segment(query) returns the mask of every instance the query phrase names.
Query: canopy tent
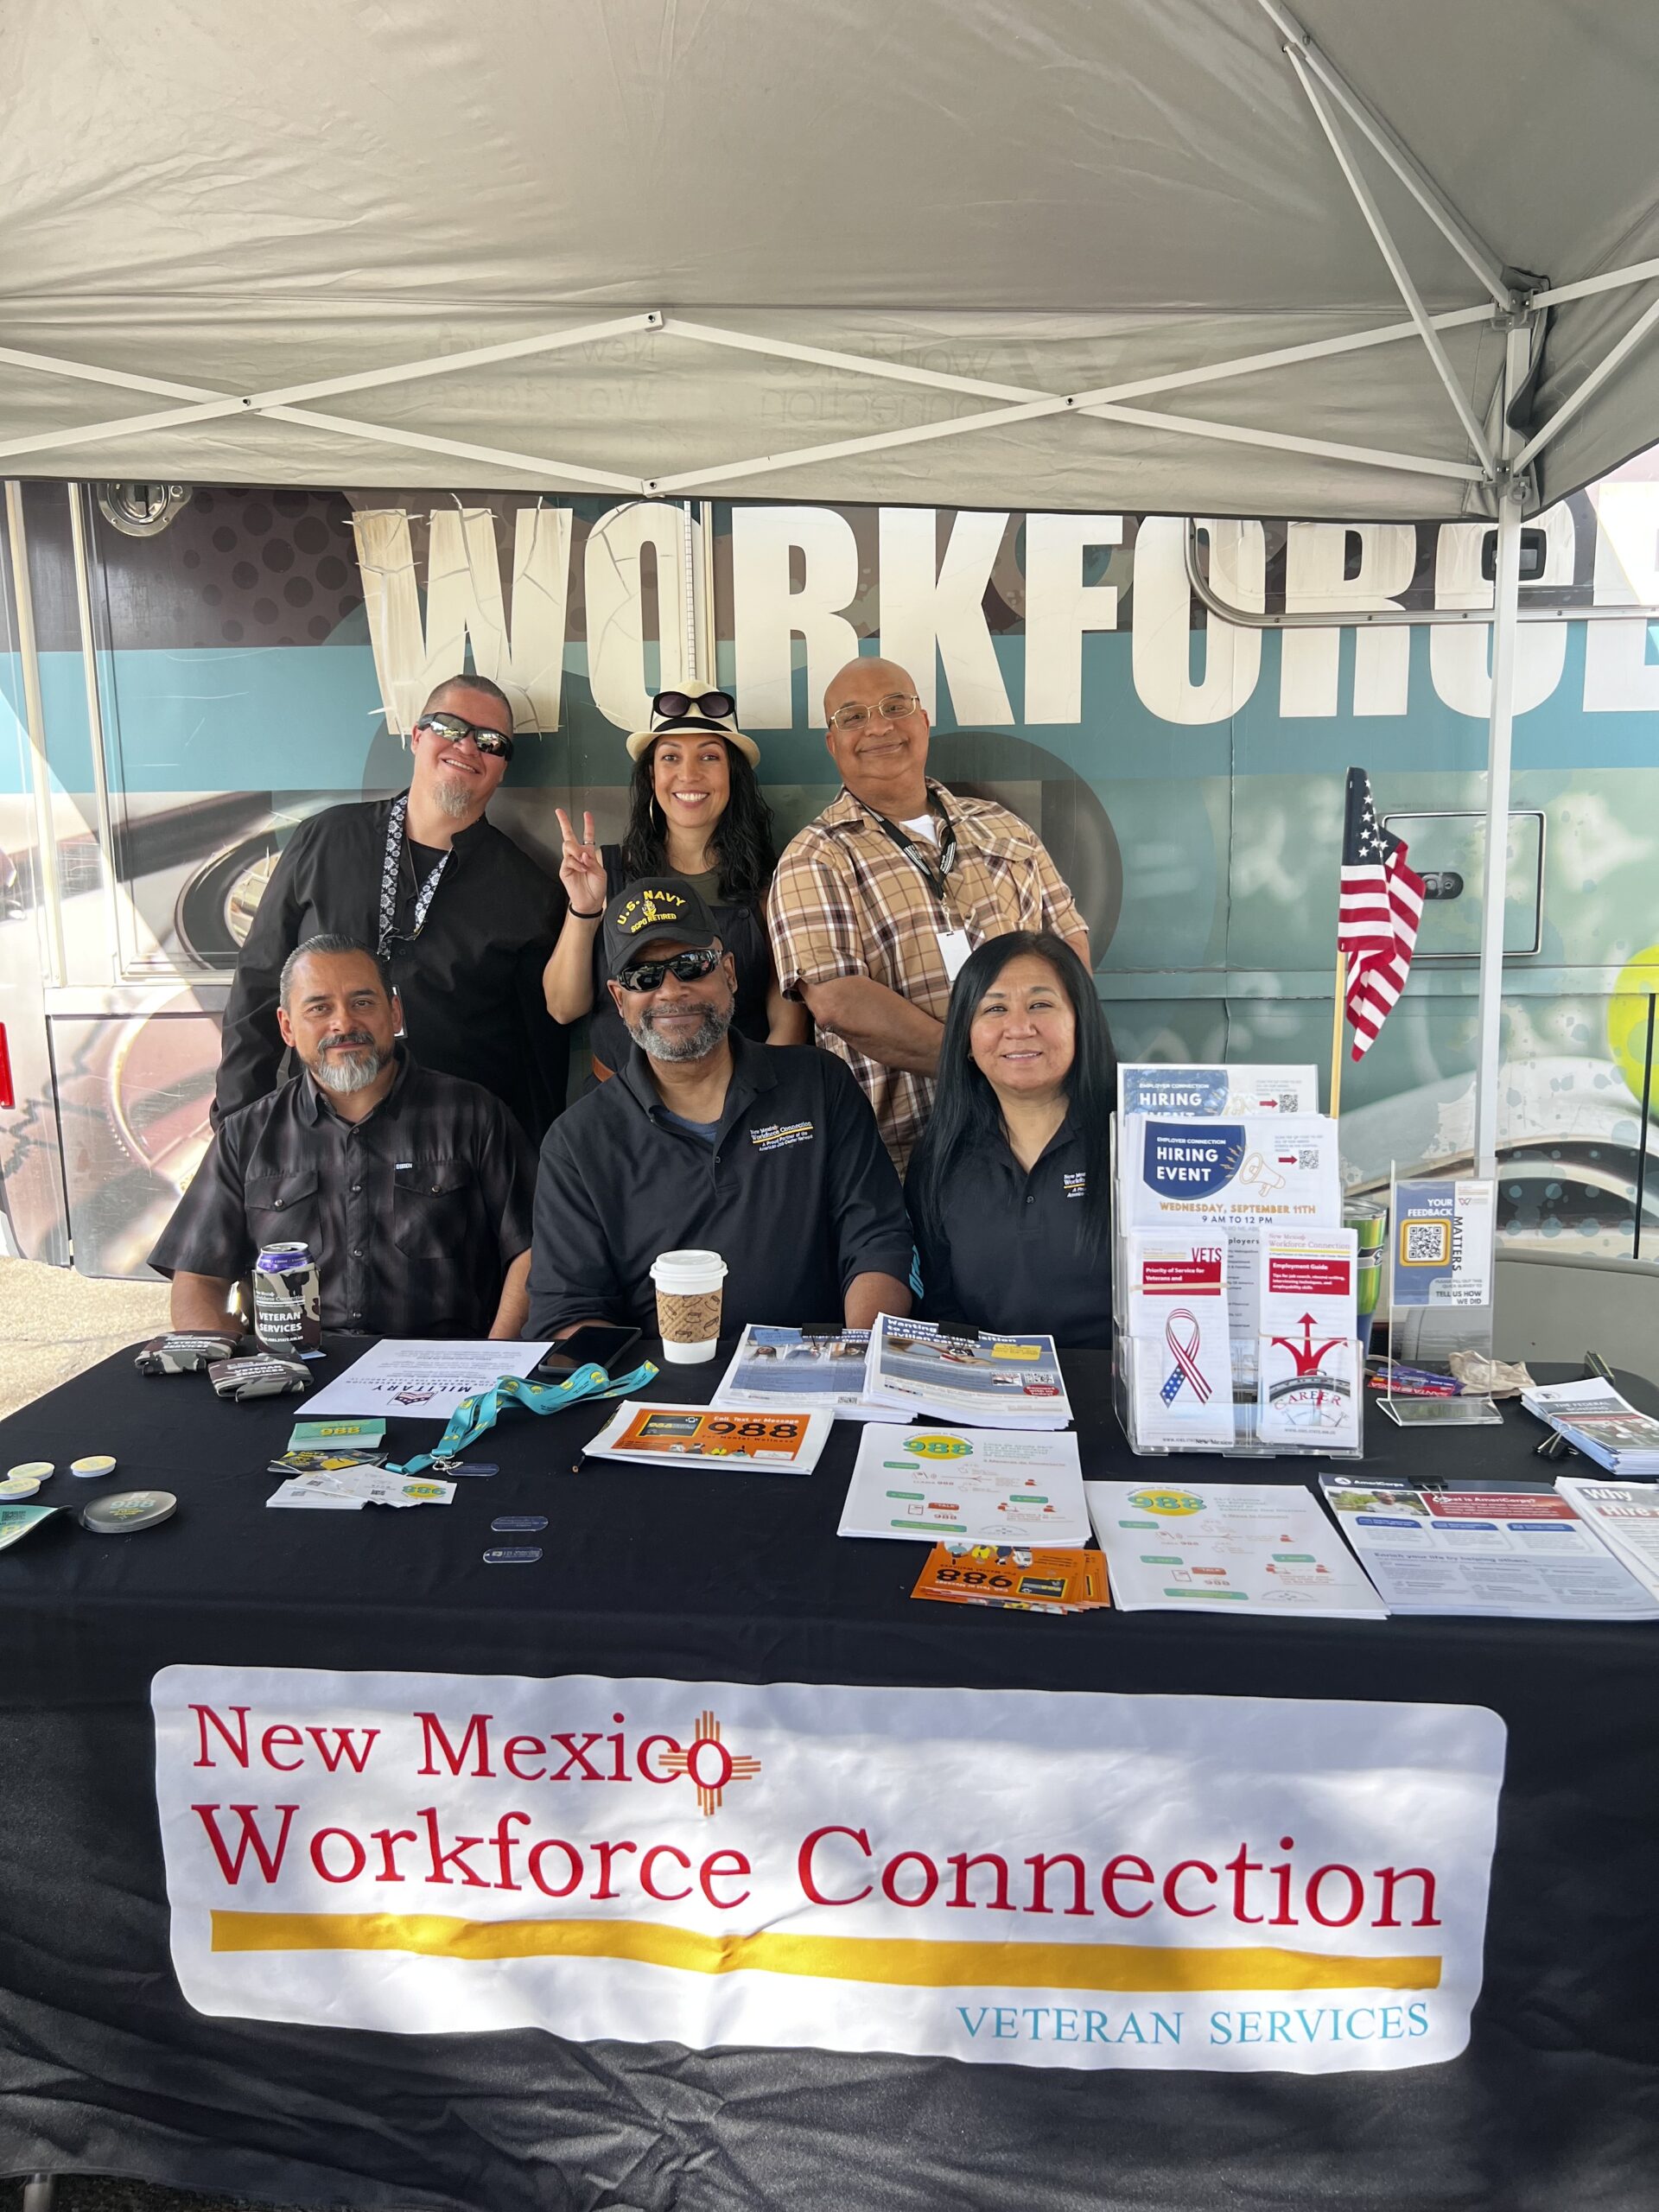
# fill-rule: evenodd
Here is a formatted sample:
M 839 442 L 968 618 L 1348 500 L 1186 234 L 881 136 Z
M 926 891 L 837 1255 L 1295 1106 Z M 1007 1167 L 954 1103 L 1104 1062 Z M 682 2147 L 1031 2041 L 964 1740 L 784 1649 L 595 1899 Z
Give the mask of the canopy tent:
M 15 474 L 249 482 L 453 483 L 658 495 L 1372 518 L 1497 515 L 1500 534 L 1477 1149 L 1493 1156 L 1510 687 L 1520 518 L 1609 470 L 1658 433 L 1659 186 L 1649 148 L 1659 76 L 1659 12 L 1570 0 L 1306 0 L 1306 26 L 1275 0 L 848 0 L 815 8 L 658 0 L 405 0 L 396 10 L 304 0 L 259 13 L 185 0 L 92 16 L 41 0 L 8 0 L 9 121 L 0 155 L 6 219 L 0 299 L 0 463 Z

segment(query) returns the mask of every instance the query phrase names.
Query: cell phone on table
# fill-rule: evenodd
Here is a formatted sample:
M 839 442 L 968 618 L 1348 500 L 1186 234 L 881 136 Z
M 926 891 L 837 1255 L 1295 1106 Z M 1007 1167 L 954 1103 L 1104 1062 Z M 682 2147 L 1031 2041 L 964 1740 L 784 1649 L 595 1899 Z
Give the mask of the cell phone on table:
M 560 1379 L 589 1363 L 600 1364 L 613 1378 L 632 1363 L 630 1357 L 643 1338 L 639 1329 L 627 1325 L 594 1323 L 583 1325 L 551 1346 L 533 1371 L 532 1379 Z

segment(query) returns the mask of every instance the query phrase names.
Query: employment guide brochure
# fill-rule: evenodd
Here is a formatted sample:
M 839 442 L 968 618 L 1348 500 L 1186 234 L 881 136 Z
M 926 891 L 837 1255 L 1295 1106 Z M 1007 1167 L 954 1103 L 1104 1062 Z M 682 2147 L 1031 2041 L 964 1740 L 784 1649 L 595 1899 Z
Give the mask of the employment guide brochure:
M 1071 1411 L 1053 1341 L 1048 1336 L 957 1332 L 929 1322 L 880 1315 L 871 1332 L 861 1393 L 868 1401 L 931 1419 L 1000 1428 L 1062 1429 L 1069 1423 Z
M 1076 1436 L 1069 1433 L 1039 1435 L 981 1429 L 969 1433 L 869 1423 L 864 1429 L 837 1533 L 843 1535 L 1055 1548 L 1085 1546 L 1090 1532 Z
M 1415 1487 L 1404 1482 L 1327 1474 L 1320 1478 L 1320 1488 L 1341 1529 L 1390 1611 L 1395 1613 L 1581 1620 L 1659 1618 L 1659 1602 L 1601 1541 L 1566 1497 L 1549 1488 Z
M 764 1408 L 791 1405 L 828 1409 L 837 1418 L 856 1420 L 890 1419 L 890 1409 L 863 1396 L 863 1387 L 869 1332 L 858 1330 L 817 1330 L 749 1324 L 745 1329 L 716 1394 L 722 1404 Z
M 1291 1484 L 1090 1481 L 1084 1488 L 1096 1535 L 1108 1558 L 1114 1600 L 1122 1611 L 1160 1610 L 1350 1619 L 1382 1619 L 1387 1610 L 1306 1489 Z

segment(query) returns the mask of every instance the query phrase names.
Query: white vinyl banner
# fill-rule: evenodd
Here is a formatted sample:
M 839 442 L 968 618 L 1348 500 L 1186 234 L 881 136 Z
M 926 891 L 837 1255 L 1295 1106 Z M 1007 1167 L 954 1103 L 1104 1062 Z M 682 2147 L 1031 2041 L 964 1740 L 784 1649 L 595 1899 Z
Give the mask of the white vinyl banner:
M 154 1678 L 158 1792 L 176 1972 L 188 2001 L 207 2013 L 410 2033 L 541 2027 L 569 2038 L 885 2051 L 1038 2065 L 1332 2072 L 1437 2063 L 1463 2050 L 1478 1991 L 1505 1727 L 1484 1707 L 1318 1700 L 383 1674 L 174 1666 Z

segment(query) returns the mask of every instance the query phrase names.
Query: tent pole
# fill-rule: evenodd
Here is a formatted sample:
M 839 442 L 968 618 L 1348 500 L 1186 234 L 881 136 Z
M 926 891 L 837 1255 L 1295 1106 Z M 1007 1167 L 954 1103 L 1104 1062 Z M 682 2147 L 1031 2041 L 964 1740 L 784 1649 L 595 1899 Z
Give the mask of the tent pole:
M 1475 1077 L 1474 1157 L 1476 1175 L 1491 1179 L 1497 1171 L 1504 922 L 1522 525 L 1525 495 L 1521 481 L 1511 475 L 1503 485 L 1497 508 L 1497 536 L 1491 643 L 1491 678 Z M 1531 329 L 1523 324 L 1507 333 L 1503 386 L 1506 409 L 1526 377 L 1530 355 Z M 1501 435 L 1511 452 L 1519 440 L 1506 426 Z

